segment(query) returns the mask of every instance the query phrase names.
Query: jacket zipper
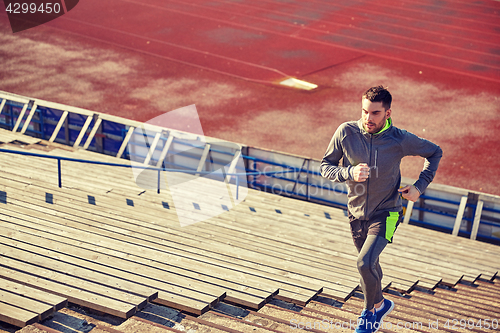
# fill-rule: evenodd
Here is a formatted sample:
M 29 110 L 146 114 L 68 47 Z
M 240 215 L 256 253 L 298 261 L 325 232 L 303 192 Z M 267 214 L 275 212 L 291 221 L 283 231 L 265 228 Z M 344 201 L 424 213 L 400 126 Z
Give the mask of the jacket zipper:
M 367 217 L 368 210 L 369 188 L 369 183 L 371 170 L 370 169 L 369 174 L 366 186 L 366 196 L 365 211 L 364 216 Z M 370 135 L 370 139 L 369 158 L 369 164 L 367 165 L 371 166 L 371 157 L 372 147 L 373 135 Z

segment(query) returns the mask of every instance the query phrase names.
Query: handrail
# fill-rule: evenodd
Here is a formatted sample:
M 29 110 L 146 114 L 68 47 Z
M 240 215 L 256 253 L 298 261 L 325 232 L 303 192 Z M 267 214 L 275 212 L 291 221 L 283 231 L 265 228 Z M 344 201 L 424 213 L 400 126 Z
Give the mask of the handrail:
M 67 161 L 81 163 L 101 165 L 110 166 L 132 168 L 139 168 L 158 171 L 158 182 L 157 193 L 160 193 L 160 171 L 171 172 L 179 172 L 193 174 L 213 174 L 213 172 L 205 171 L 188 170 L 178 169 L 160 168 L 144 165 L 136 165 L 105 162 L 80 159 L 58 156 L 53 156 L 42 154 L 12 150 L 0 148 L 0 152 L 27 156 L 31 156 L 49 159 L 56 159 L 58 164 L 58 186 L 62 188 L 62 170 L 61 161 Z M 226 173 L 225 176 L 235 176 L 237 189 L 236 192 L 236 199 L 238 199 L 239 185 L 239 177 L 251 175 L 268 175 L 280 173 L 296 172 L 293 170 L 279 170 L 281 171 L 260 172 Z
M 256 157 L 244 155 L 241 156 L 245 158 L 246 159 L 261 162 L 276 166 L 292 168 L 296 170 L 301 170 L 301 172 L 302 172 L 318 176 L 321 176 L 321 173 L 312 170 L 297 168 L 288 166 L 284 164 L 274 162 L 261 159 Z

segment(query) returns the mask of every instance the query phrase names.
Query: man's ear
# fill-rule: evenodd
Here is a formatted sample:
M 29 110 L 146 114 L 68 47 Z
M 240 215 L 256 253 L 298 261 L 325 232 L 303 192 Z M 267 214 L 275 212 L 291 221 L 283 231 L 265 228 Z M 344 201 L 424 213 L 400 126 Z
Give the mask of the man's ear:
M 387 109 L 389 110 L 386 110 L 386 117 L 389 118 L 391 117 L 391 109 Z

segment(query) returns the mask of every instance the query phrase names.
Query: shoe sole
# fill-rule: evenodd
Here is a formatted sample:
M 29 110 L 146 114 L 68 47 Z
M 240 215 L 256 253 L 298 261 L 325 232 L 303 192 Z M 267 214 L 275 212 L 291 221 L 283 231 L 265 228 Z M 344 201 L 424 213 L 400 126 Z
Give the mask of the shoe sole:
M 382 325 L 384 318 L 390 313 L 391 313 L 395 306 L 395 304 L 392 300 L 391 302 L 391 306 L 387 312 L 382 316 L 380 320 L 380 324 L 373 333 L 375 333 L 379 330 Z

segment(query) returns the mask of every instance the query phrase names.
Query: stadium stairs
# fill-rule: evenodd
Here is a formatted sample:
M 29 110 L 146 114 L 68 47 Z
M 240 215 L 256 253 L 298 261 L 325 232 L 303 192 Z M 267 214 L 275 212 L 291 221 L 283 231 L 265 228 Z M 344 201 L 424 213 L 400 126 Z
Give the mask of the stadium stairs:
M 344 212 L 338 209 L 249 189 L 245 200 L 223 214 L 213 216 L 214 205 L 219 205 L 209 194 L 214 181 L 206 179 L 207 185 L 194 194 L 178 192 L 179 199 L 192 204 L 191 210 L 177 211 L 169 190 L 146 190 L 136 185 L 131 169 L 62 161 L 62 187 L 58 188 L 57 161 L 13 154 L 0 154 L 0 323 L 0 331 L 37 330 L 52 332 L 71 325 L 70 318 L 89 324 L 91 332 L 138 332 L 169 331 L 248 332 L 252 331 L 291 332 L 301 328 L 318 333 L 327 329 L 343 332 L 352 331 L 346 324 L 355 321 L 363 306 L 356 267 L 356 255 Z M 397 306 L 381 331 L 427 332 L 444 331 L 491 331 L 495 320 L 500 320 L 499 283 L 496 277 L 500 261 L 499 246 L 457 237 L 410 225 L 399 225 L 393 243 L 387 247 L 381 258 L 386 296 L 394 300 Z M 6 131 L 0 129 L 0 148 L 99 161 L 116 162 L 115 158 Z M 178 218 L 181 214 L 205 220 L 181 228 Z M 485 328 L 485 319 L 489 320 L 490 329 Z

